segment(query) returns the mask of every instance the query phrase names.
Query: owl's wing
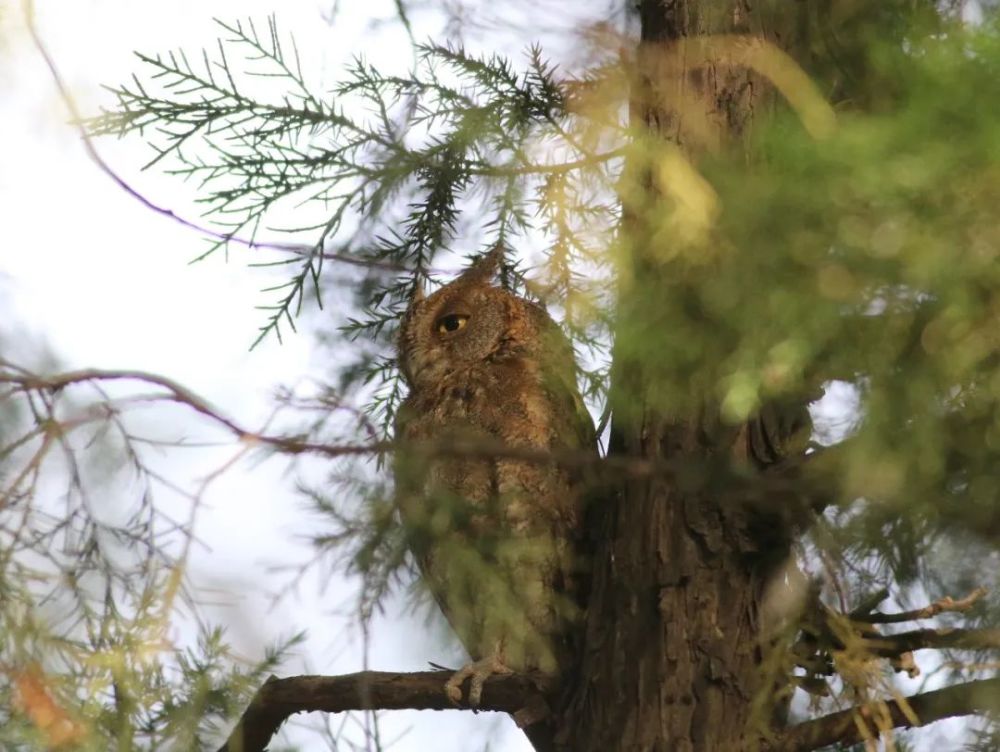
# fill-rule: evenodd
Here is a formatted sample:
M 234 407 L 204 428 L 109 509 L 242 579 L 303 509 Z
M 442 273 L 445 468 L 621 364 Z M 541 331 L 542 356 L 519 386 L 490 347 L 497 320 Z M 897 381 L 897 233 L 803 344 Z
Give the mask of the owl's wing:
M 426 535 L 427 519 L 430 512 L 426 497 L 426 487 L 430 465 L 426 458 L 407 451 L 407 445 L 415 445 L 426 439 L 427 427 L 423 425 L 418 407 L 414 403 L 414 397 L 411 393 L 398 408 L 394 423 L 394 439 L 399 444 L 392 461 L 395 503 L 407 546 L 421 570 L 427 570 L 426 555 L 431 544 Z
M 594 467 L 574 463 L 566 469 L 566 477 L 575 496 L 576 513 L 572 527 L 553 531 L 556 536 L 564 538 L 574 551 L 574 562 L 569 571 L 553 571 L 552 587 L 570 598 L 580 612 L 585 612 L 591 582 L 590 565 L 596 543 L 589 538 L 591 526 L 587 521 L 593 516 L 599 497 L 593 472 L 599 459 L 596 430 L 578 389 L 577 380 L 578 371 L 571 342 L 543 308 L 532 306 L 542 350 L 538 359 L 542 370 L 542 383 L 554 408 L 553 448 L 592 454 Z M 581 624 L 567 624 L 564 633 L 555 636 L 563 670 L 572 663 L 569 656 L 577 654 L 581 647 Z
M 432 597 L 473 658 L 484 658 L 490 648 L 484 643 L 477 605 L 483 602 L 474 576 L 483 574 L 470 563 L 470 552 L 478 550 L 477 535 L 489 521 L 486 498 L 490 485 L 491 463 L 480 459 L 453 457 L 429 458 L 422 453 L 408 454 L 405 445 L 432 442 L 443 429 L 430 407 L 419 402 L 419 396 L 411 393 L 399 408 L 395 420 L 395 437 L 401 444 L 393 463 L 396 505 L 406 544 L 420 573 L 420 581 L 425 589 L 418 591 Z
M 539 339 L 541 350 L 539 357 L 542 373 L 542 385 L 555 408 L 556 423 L 553 448 L 587 451 L 592 451 L 597 460 L 596 433 L 592 419 L 580 395 L 577 382 L 578 371 L 572 345 L 562 330 L 542 307 L 532 305 L 531 309 L 540 335 Z

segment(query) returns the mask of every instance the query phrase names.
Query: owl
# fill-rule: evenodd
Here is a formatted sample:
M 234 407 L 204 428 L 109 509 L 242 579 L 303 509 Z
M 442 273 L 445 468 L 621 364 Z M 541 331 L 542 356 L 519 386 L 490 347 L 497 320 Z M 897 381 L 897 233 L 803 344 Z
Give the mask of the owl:
M 574 471 L 544 458 L 547 454 L 597 453 L 593 424 L 576 387 L 577 372 L 570 343 L 543 308 L 491 283 L 503 253 L 499 248 L 483 257 L 457 279 L 426 297 L 418 290 L 401 322 L 398 363 L 410 390 L 397 415 L 396 434 L 401 446 L 395 469 L 398 508 L 410 548 L 419 564 L 423 580 L 473 659 L 447 682 L 445 691 L 456 704 L 461 702 L 463 681 L 470 679 L 469 705 L 479 704 L 483 682 L 492 674 L 533 671 L 557 675 L 569 662 L 569 633 L 578 615 L 579 583 L 585 572 L 577 548 L 581 517 L 582 484 Z

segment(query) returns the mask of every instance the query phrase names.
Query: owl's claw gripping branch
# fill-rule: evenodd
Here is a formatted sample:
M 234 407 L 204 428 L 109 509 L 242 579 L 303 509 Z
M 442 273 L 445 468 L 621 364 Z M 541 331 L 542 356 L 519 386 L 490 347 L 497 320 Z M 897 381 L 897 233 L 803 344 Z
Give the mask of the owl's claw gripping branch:
M 483 659 L 472 662 L 464 666 L 454 673 L 445 685 L 445 692 L 451 701 L 459 707 L 462 703 L 462 686 L 466 679 L 470 679 L 468 705 L 474 709 L 480 706 L 483 686 L 485 681 L 492 676 L 499 675 L 508 675 L 514 672 L 506 665 L 498 655 L 493 655 Z

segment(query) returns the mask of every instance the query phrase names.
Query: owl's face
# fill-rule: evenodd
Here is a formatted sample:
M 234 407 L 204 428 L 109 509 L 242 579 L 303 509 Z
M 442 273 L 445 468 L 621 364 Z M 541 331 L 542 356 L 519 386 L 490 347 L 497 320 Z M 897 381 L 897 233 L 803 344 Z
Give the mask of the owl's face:
M 411 387 L 437 384 L 448 372 L 481 363 L 496 351 L 507 329 L 508 319 L 507 292 L 477 280 L 473 282 L 459 279 L 423 299 L 417 298 L 413 301 L 403 320 L 400 335 L 400 366 Z

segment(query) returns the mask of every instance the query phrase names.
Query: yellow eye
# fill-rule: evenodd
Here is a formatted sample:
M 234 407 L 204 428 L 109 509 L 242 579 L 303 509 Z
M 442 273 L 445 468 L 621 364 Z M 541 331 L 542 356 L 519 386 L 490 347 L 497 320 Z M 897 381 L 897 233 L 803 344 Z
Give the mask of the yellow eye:
M 439 334 L 447 334 L 456 332 L 464 328 L 470 316 L 461 314 L 449 314 L 438 319 L 436 327 Z

